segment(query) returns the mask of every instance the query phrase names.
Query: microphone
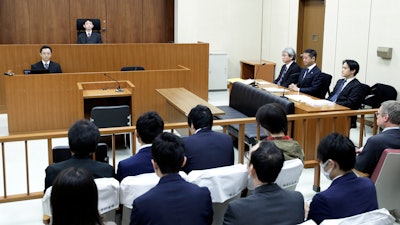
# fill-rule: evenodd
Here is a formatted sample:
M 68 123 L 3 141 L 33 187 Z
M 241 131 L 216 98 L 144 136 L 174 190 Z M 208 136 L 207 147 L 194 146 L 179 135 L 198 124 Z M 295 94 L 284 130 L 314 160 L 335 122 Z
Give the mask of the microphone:
M 110 76 L 105 73 L 103 75 L 107 77 L 116 82 L 118 86 L 117 87 L 115 91 L 116 92 L 123 92 L 123 89 L 121 89 L 120 84 L 117 80 Z
M 284 86 L 283 91 L 282 97 L 281 95 L 280 97 L 284 99 L 288 99 L 285 95 L 286 88 Z
M 266 63 L 265 62 L 260 65 L 261 66 L 256 67 L 256 70 L 254 76 L 254 85 L 252 86 L 257 87 L 258 87 L 257 81 L 256 81 L 258 73 L 260 68 L 258 67 L 261 67 L 265 65 Z

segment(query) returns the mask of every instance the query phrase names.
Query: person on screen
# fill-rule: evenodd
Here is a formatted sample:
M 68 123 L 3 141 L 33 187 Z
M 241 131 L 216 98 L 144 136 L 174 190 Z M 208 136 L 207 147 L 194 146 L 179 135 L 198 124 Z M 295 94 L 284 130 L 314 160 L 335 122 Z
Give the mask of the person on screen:
M 51 61 L 52 53 L 52 48 L 49 46 L 45 45 L 40 48 L 40 55 L 42 59 L 42 60 L 36 63 L 31 65 L 31 70 L 44 70 L 42 71 L 48 70 L 50 74 L 51 73 L 62 73 L 62 71 L 61 66 L 57 63 L 53 61 Z
M 83 32 L 78 35 L 77 44 L 93 44 L 102 43 L 102 41 L 101 34 L 97 32 L 93 32 L 93 29 L 94 25 L 92 20 L 88 19 L 87 18 L 83 26 L 85 28 L 85 32 Z

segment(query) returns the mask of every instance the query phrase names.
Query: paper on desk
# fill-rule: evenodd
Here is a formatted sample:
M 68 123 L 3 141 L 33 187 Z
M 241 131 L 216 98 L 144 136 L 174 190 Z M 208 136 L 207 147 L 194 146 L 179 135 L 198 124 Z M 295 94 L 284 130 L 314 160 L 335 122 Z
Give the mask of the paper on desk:
M 304 102 L 307 104 L 313 106 L 328 106 L 336 104 L 334 102 L 323 99 L 311 99 Z
M 308 100 L 313 100 L 309 97 L 304 95 L 284 95 L 288 98 L 295 101 L 302 102 L 306 102 Z
M 253 79 L 247 79 L 245 80 L 239 81 L 245 84 L 249 85 L 255 82 L 255 80 Z
M 265 81 L 257 81 L 258 84 L 271 84 L 271 82 Z
M 277 93 L 289 92 L 289 90 L 281 88 L 271 87 L 267 87 L 263 88 L 263 89 L 269 92 L 279 92 Z

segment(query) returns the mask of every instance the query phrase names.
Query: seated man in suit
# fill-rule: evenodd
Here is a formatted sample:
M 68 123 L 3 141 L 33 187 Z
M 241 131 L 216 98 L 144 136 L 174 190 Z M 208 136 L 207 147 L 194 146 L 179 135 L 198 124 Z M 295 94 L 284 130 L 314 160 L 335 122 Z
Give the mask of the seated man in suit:
M 223 225 L 258 224 L 268 224 L 281 225 L 298 224 L 304 222 L 304 200 L 302 194 L 296 191 L 290 191 L 284 190 L 274 183 L 280 172 L 283 166 L 284 158 L 282 151 L 276 147 L 274 143 L 270 141 L 263 141 L 256 150 L 251 149 L 248 168 L 250 176 L 253 182 L 255 189 L 252 195 L 245 198 L 236 199 L 229 203 L 228 208 L 224 217 Z M 291 216 L 285 216 L 288 212 Z
M 363 91 L 363 87 L 361 83 L 357 80 L 356 76 L 359 71 L 359 65 L 356 61 L 352 60 L 344 60 L 342 63 L 342 75 L 343 79 L 338 80 L 333 90 L 327 99 L 329 100 L 343 106 L 345 106 L 354 110 L 360 109 L 362 101 L 365 97 Z M 356 128 L 356 122 L 357 116 L 351 118 L 351 127 Z
M 193 170 L 200 170 L 232 165 L 234 164 L 234 152 L 232 138 L 228 135 L 220 132 L 212 131 L 213 119 L 213 115 L 208 107 L 201 105 L 197 105 L 196 107 L 192 108 L 188 116 L 188 124 L 190 128 L 190 132 L 192 135 L 183 139 L 187 161 L 183 169 L 187 173 Z
M 264 105 L 257 110 L 256 117 L 257 122 L 263 127 L 268 135 L 265 140 L 269 140 L 273 141 L 278 148 L 282 150 L 285 160 L 291 160 L 297 158 L 304 162 L 304 154 L 303 150 L 301 146 L 298 142 L 287 136 L 288 128 L 287 116 L 285 111 L 279 104 L 275 103 L 271 103 Z M 256 149 L 259 147 L 259 143 L 252 147 L 252 149 Z
M 42 59 L 42 60 L 36 63 L 31 65 L 31 70 L 47 70 L 51 73 L 62 73 L 62 71 L 61 66 L 57 63 L 53 61 L 51 61 L 52 53 L 52 48 L 49 46 L 45 45 L 40 48 L 40 55 Z
M 357 151 L 358 155 L 356 158 L 355 170 L 359 176 L 371 176 L 376 166 L 383 151 L 387 148 L 400 149 L 400 105 L 400 101 L 389 100 L 382 103 L 380 107 L 376 113 L 377 120 L 377 124 L 383 131 L 377 135 L 369 137 L 364 147 L 358 150 Z
M 161 134 L 164 129 L 164 123 L 162 119 L 157 112 L 151 111 L 143 114 L 137 119 L 136 124 L 136 130 L 135 134 L 141 146 L 136 154 L 126 159 L 119 162 L 117 172 L 117 179 L 121 181 L 128 176 L 133 176 L 145 173 L 150 173 L 154 172 L 153 167 L 151 163 L 152 156 L 151 155 L 151 148 L 154 138 Z
M 302 70 L 299 77 L 298 83 L 296 84 L 293 83 L 289 85 L 289 89 L 292 91 L 302 92 L 303 93 L 317 97 L 319 97 L 320 89 L 322 89 L 324 80 L 322 74 L 321 76 L 321 71 L 316 64 L 317 51 L 311 49 L 305 49 L 302 55 L 303 63 L 306 66 Z
M 93 32 L 93 30 L 92 30 L 94 26 L 93 21 L 89 19 L 86 19 L 85 23 L 83 25 L 84 29 L 85 27 L 85 32 L 81 33 L 78 35 L 77 44 L 91 44 L 102 43 L 102 41 L 101 34 L 97 32 Z
M 195 185 L 184 180 L 178 173 L 180 169 L 185 163 L 186 159 L 182 139 L 171 133 L 164 133 L 154 139 L 152 146 L 152 162 L 155 172 L 160 178 L 159 183 L 153 188 L 141 196 L 135 199 L 132 206 L 131 218 L 130 225 L 141 224 L 153 225 L 158 224 L 179 224 L 202 225 L 208 225 L 212 223 L 213 218 L 213 214 L 211 198 L 208 188 Z
M 347 217 L 363 213 L 374 210 L 378 208 L 377 197 L 375 187 L 373 183 L 370 179 L 356 176 L 352 170 L 355 163 L 355 156 L 354 145 L 350 139 L 338 133 L 332 133 L 321 140 L 317 152 L 317 157 L 320 162 L 322 172 L 328 179 L 333 180 L 328 189 L 316 194 L 313 198 L 310 207 L 307 219 L 312 219 L 318 224 L 327 219 L 335 219 Z
M 56 176 L 64 169 L 71 167 L 82 168 L 88 170 L 92 174 L 94 178 L 113 177 L 115 176 L 114 168 L 110 165 L 106 163 L 96 161 L 91 158 L 92 153 L 95 152 L 98 143 L 100 139 L 100 133 L 98 129 L 94 124 L 87 120 L 79 120 L 71 126 L 68 132 L 68 136 L 69 146 L 72 153 L 73 154 L 71 158 L 67 160 L 49 165 L 45 170 L 46 174 L 45 181 L 45 189 L 51 186 Z
M 284 87 L 288 87 L 290 84 L 298 82 L 298 78 L 301 71 L 301 69 L 295 60 L 296 58 L 296 54 L 295 49 L 287 47 L 289 48 L 285 48 L 282 52 L 282 60 L 284 64 L 281 69 L 278 78 L 273 82 L 276 84 Z

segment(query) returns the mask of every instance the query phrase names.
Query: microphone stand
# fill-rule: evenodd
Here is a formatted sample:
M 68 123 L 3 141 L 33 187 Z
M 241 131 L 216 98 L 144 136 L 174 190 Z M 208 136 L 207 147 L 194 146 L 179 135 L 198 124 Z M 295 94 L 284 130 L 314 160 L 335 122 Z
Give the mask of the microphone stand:
M 117 87 L 115 91 L 116 92 L 122 92 L 125 90 L 121 89 L 120 84 L 117 80 L 110 76 L 105 73 L 103 75 L 111 79 L 116 82 L 118 86 Z

